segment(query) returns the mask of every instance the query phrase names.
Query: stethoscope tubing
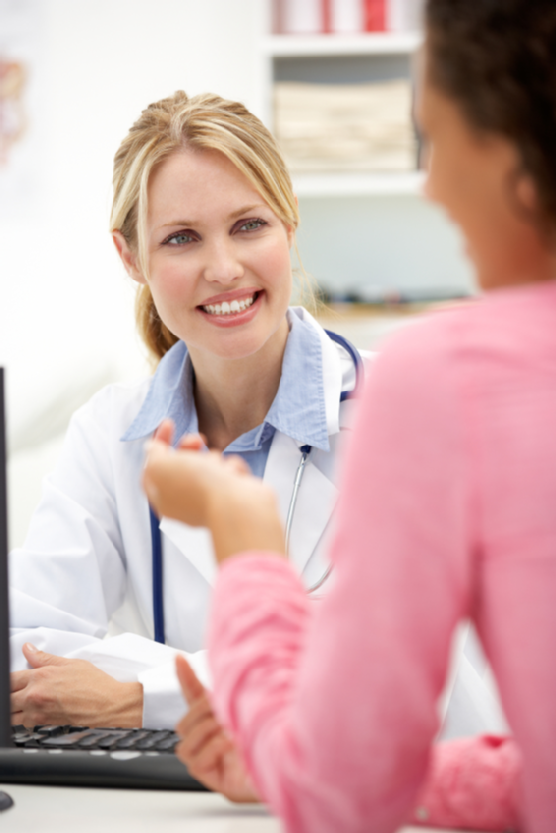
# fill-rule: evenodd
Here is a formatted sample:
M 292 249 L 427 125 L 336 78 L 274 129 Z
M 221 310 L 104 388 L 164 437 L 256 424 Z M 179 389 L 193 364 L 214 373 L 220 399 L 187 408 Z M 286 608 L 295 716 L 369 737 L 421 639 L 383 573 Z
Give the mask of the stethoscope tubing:
M 152 553 L 153 618 L 154 624 L 154 640 L 165 645 L 164 599 L 163 588 L 163 564 L 162 541 L 158 517 L 149 506 L 150 518 Z M 360 394 L 364 379 L 364 369 L 361 357 L 355 347 L 344 337 L 325 329 L 328 336 L 336 343 L 344 348 L 354 363 L 355 373 L 355 384 L 352 390 L 341 391 L 340 402 L 350 398 L 355 398 Z M 307 445 L 300 447 L 301 457 L 294 480 L 286 521 L 285 537 L 286 551 L 288 551 L 295 509 L 301 483 L 307 462 L 312 450 L 311 446 Z M 329 565 L 321 578 L 307 590 L 308 594 L 312 594 L 324 584 L 332 571 L 332 565 Z

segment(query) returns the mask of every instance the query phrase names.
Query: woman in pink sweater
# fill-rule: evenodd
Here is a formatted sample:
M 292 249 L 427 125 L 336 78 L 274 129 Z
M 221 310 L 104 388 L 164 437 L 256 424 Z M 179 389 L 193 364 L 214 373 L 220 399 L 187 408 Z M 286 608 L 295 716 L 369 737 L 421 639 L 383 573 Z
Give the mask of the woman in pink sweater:
M 182 664 L 180 673 L 193 704 L 183 724 L 182 754 L 194 772 L 237 798 L 254 793 L 241 766 L 244 760 L 259 795 L 282 817 L 288 833 L 386 833 L 410 818 L 430 824 L 550 833 L 556 829 L 556 244 L 556 6 L 552 0 L 429 0 L 419 121 L 430 148 L 428 192 L 460 227 L 485 294 L 483 300 L 430 318 L 399 335 L 377 359 L 367 383 L 344 472 L 333 546 L 334 584 L 320 605 L 310 603 L 297 576 L 283 558 L 283 540 L 273 495 L 242 471 L 241 463 L 185 452 L 170 453 L 161 442 L 152 445 L 145 470 L 145 487 L 158 512 L 211 528 L 220 569 L 209 635 L 216 712 L 239 747 L 239 752 L 219 727 L 193 677 Z M 436 703 L 445 681 L 451 636 L 459 619 L 473 619 L 495 673 L 514 739 L 480 738 L 431 747 L 438 725 Z

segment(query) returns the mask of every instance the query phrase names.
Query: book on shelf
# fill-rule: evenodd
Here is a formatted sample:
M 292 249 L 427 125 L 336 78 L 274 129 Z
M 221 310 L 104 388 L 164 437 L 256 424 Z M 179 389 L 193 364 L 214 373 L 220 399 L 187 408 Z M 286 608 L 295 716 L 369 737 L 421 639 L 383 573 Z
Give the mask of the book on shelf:
M 364 19 L 365 31 L 370 32 L 382 32 L 387 30 L 387 0 L 364 0 Z
M 331 23 L 330 31 L 334 33 L 341 34 L 356 33 L 364 31 L 364 7 L 361 0 L 331 0 L 330 5 L 331 6 L 329 15 Z
M 418 31 L 422 29 L 423 25 L 424 0 L 389 0 L 387 12 L 387 30 L 393 32 L 397 32 Z
M 412 91 L 410 81 L 402 79 L 377 83 L 349 84 L 322 84 L 283 82 L 275 84 L 275 131 L 287 164 L 293 172 L 364 171 L 415 171 L 417 159 L 417 140 L 411 117 Z
M 274 31 L 279 34 L 349 34 L 365 32 L 393 32 L 414 31 L 420 29 L 424 0 L 273 0 Z

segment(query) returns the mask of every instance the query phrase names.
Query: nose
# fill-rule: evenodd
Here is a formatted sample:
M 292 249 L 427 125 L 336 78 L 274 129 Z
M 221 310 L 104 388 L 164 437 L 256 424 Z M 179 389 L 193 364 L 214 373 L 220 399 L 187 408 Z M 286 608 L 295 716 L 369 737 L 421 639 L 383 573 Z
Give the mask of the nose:
M 205 253 L 204 276 L 207 281 L 228 284 L 242 277 L 244 273 L 244 269 L 238 257 L 232 240 L 228 238 L 210 241 L 205 248 Z

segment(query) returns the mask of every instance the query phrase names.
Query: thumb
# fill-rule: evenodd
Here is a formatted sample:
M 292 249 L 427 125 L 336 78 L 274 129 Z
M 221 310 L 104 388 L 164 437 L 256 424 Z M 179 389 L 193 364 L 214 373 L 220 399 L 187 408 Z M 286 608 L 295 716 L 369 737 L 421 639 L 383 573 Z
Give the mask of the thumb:
M 167 445 L 171 445 L 173 437 L 174 431 L 174 425 L 173 421 L 169 419 L 164 419 L 157 429 L 154 434 L 154 439 L 163 443 Z
M 183 694 L 188 704 L 189 705 L 203 695 L 205 690 L 202 684 L 199 680 L 187 661 L 181 654 L 176 655 L 176 670 Z
M 200 451 L 203 447 L 208 445 L 206 438 L 203 434 L 187 434 L 181 437 L 177 446 L 179 449 L 184 450 Z
M 38 650 L 35 646 L 30 643 L 25 643 L 22 648 L 23 653 L 28 662 L 33 668 L 37 668 L 50 665 L 64 665 L 71 661 L 65 658 Z

